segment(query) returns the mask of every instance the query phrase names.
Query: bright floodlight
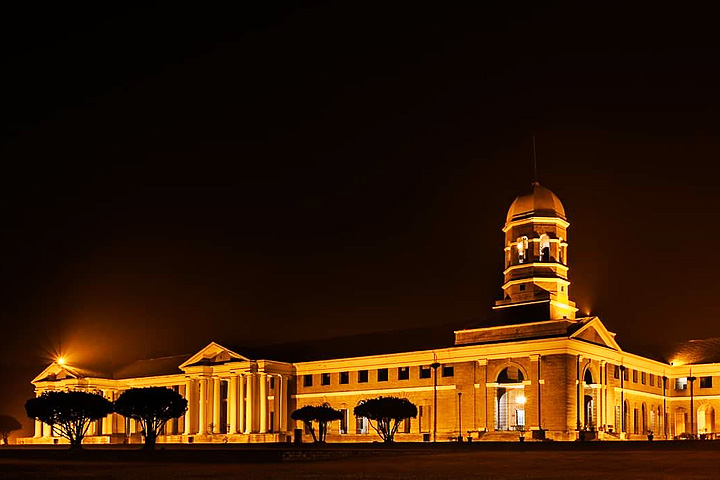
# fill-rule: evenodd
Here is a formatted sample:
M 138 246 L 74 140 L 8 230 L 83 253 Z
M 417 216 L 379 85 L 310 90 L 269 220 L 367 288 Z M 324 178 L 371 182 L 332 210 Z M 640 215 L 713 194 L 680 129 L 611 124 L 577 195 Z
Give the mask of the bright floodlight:
M 516 400 L 518 404 L 523 405 L 526 403 L 526 397 L 523 395 L 519 395 Z
M 65 363 L 65 359 L 63 357 L 59 357 L 57 360 L 57 363 L 60 365 L 64 365 Z

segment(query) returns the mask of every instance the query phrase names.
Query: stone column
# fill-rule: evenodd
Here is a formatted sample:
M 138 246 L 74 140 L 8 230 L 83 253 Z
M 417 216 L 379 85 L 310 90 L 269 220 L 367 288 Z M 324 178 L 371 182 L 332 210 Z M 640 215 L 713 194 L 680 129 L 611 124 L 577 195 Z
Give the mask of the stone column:
M 267 397 L 267 376 L 265 373 L 261 373 L 259 379 L 260 383 L 259 388 L 259 399 L 260 403 L 259 408 L 260 419 L 259 432 L 262 433 L 267 433 L 267 425 L 268 413 L 267 408 L 268 404 Z
M 221 382 L 220 378 L 213 378 L 213 414 L 212 416 L 213 420 L 213 433 L 223 433 L 220 431 L 221 409 Z
M 207 383 L 208 383 L 206 378 L 201 378 L 200 381 L 199 404 L 199 417 L 198 434 L 205 434 L 207 430 L 207 412 Z
M 245 412 L 246 413 L 245 420 L 245 433 L 248 434 L 252 433 L 253 427 L 252 421 L 253 417 L 253 375 L 248 373 L 247 377 L 247 381 L 246 396 L 247 400 Z
M 189 435 L 193 433 L 192 427 L 191 426 L 193 421 L 197 416 L 197 402 L 194 393 L 194 381 L 191 379 L 187 379 L 186 382 L 185 398 L 188 403 L 188 409 L 185 414 L 184 425 L 184 435 Z
M 102 434 L 107 435 L 112 434 L 113 416 L 114 414 L 111 413 L 102 419 Z M 113 400 L 112 396 L 112 392 L 103 389 L 102 393 L 105 398 L 112 402 Z
M 273 431 L 278 432 L 284 431 L 282 424 L 282 414 L 281 414 L 283 406 L 282 397 L 282 375 L 277 375 L 275 378 L 274 405 L 274 409 L 275 415 L 274 414 L 275 425 L 273 425 Z
M 243 433 L 245 430 L 245 387 L 246 375 L 240 375 L 238 379 L 239 387 L 238 395 L 237 428 L 236 432 Z
M 228 402 L 229 416 L 228 414 L 229 422 L 229 431 L 232 435 L 237 432 L 237 389 L 238 379 L 237 375 L 233 374 L 230 378 L 228 385 Z
M 35 424 L 34 437 L 37 438 L 42 437 L 43 433 L 43 424 L 40 420 L 35 420 Z
M 46 423 L 42 423 L 42 437 L 43 437 L 47 438 L 52 436 L 52 427 Z

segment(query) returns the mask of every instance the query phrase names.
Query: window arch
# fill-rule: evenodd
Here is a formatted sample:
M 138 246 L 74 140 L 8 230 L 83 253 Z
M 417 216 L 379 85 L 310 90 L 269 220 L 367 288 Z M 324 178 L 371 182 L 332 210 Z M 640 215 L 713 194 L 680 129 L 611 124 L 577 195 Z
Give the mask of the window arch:
M 540 237 L 539 242 L 540 262 L 551 262 L 550 251 L 550 239 L 547 234 L 543 233 Z

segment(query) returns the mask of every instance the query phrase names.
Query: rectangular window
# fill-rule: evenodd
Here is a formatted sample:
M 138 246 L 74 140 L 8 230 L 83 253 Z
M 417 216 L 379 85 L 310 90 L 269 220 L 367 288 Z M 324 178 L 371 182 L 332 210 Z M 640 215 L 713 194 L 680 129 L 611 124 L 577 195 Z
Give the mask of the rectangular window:
M 347 434 L 348 432 L 348 410 L 346 409 L 340 409 L 341 414 L 342 412 L 342 417 L 340 418 L 339 431 L 340 434 Z
M 342 384 L 349 384 L 349 372 L 340 372 L 340 379 L 339 383 Z
M 359 434 L 367 434 L 368 432 L 368 426 L 367 419 L 364 417 L 356 417 L 356 433 Z
M 650 386 L 654 386 L 655 384 L 655 375 L 653 374 L 649 374 L 649 384 Z
M 322 373 L 321 376 L 321 384 L 325 386 L 331 384 L 331 377 L 330 373 Z
M 525 291 L 526 287 L 526 285 L 524 284 L 520 284 L 519 286 L 519 290 L 521 291 Z
M 270 377 L 269 383 L 269 387 L 272 391 L 275 387 L 275 377 Z
M 402 432 L 405 433 L 411 433 L 411 419 L 409 418 L 407 418 L 403 420 L 403 425 Z
M 646 384 L 646 372 L 641 372 L 641 384 Z
M 423 379 L 427 379 L 432 377 L 432 374 L 431 367 L 427 366 L 421 366 L 419 370 L 419 378 Z
M 454 375 L 454 366 L 445 366 L 445 364 L 442 368 L 442 376 L 445 377 L 453 377 Z
M 615 379 L 619 379 L 620 377 L 620 367 L 616 365 L 614 367 L 614 377 Z
M 702 376 L 704 377 L 700 377 L 700 388 L 712 388 L 712 376 Z
M 675 381 L 675 390 L 686 390 L 687 388 L 687 380 L 686 376 L 681 378 L 676 378 Z
M 383 382 L 388 381 L 388 369 L 386 368 L 382 368 L 377 370 L 377 376 L 378 382 Z
M 367 383 L 369 375 L 368 374 L 368 370 L 361 370 L 359 371 L 358 372 L 358 383 Z
M 638 371 L 634 369 L 632 371 L 632 381 L 633 383 L 637 383 L 638 381 Z
M 303 386 L 306 387 L 311 387 L 313 384 L 313 378 L 312 374 L 305 374 L 303 377 Z
M 628 381 L 629 377 L 629 369 L 622 367 L 623 379 L 624 381 Z
M 398 380 L 409 380 L 409 367 L 398 367 Z

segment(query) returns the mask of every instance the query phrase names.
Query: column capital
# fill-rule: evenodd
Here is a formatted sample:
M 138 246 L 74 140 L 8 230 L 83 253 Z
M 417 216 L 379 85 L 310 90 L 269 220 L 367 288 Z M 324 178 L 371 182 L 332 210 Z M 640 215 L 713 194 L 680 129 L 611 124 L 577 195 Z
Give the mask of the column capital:
M 487 366 L 488 360 L 486 359 L 478 359 L 477 361 L 480 366 Z

